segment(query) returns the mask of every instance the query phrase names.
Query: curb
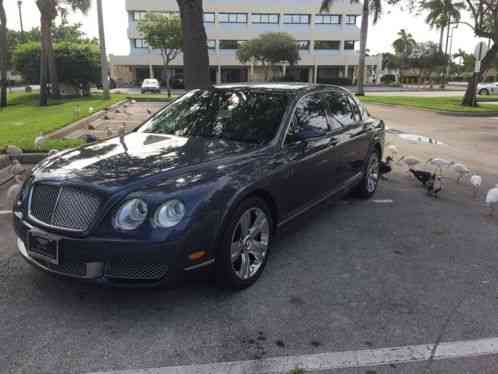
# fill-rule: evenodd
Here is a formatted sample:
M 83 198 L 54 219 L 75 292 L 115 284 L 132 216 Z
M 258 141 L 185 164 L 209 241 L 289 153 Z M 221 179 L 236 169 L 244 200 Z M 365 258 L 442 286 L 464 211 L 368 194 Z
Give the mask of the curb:
M 76 130 L 84 127 L 104 115 L 105 110 L 100 110 L 100 111 L 89 116 L 81 119 L 53 132 L 50 133 L 46 136 L 50 139 L 57 139 L 62 138 L 68 134 Z M 122 100 L 108 107 L 109 109 L 113 109 L 123 104 L 129 100 Z
M 407 109 L 424 111 L 429 112 L 435 113 L 440 115 L 460 117 L 498 117 L 498 111 L 488 112 L 461 112 L 441 111 L 425 108 L 409 106 L 394 104 L 381 103 L 373 102 L 362 102 L 366 105 L 377 105 L 389 107 L 403 108 Z M 361 102 L 361 97 L 360 100 Z
M 36 164 L 48 157 L 48 153 L 25 153 L 15 158 L 22 164 Z

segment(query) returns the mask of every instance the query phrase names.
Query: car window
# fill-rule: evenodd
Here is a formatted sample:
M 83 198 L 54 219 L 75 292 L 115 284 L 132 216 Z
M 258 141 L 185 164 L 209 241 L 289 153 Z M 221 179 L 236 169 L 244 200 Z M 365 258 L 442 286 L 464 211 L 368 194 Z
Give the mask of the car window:
M 341 93 L 330 92 L 325 94 L 330 116 L 331 116 L 338 120 L 342 125 L 347 126 L 357 123 L 360 118 L 358 107 L 355 105 L 356 113 L 354 112 L 350 102 L 347 96 Z
M 205 137 L 261 144 L 267 143 L 274 138 L 280 126 L 289 101 L 289 95 L 285 93 L 252 90 L 248 89 L 222 89 L 218 90 L 197 90 L 189 92 L 168 106 L 164 110 L 154 117 L 141 128 L 140 132 L 180 136 L 183 137 Z
M 356 122 L 361 121 L 362 117 L 361 111 L 358 104 L 357 103 L 351 96 L 348 96 L 348 98 L 352 111 L 354 118 L 354 119 Z
M 290 143 L 294 141 L 296 134 L 297 134 L 305 130 L 316 131 L 318 135 L 321 132 L 325 133 L 330 130 L 326 116 L 326 112 L 321 99 L 320 95 L 309 95 L 301 99 L 297 105 L 295 111 L 292 121 L 287 134 L 286 143 Z

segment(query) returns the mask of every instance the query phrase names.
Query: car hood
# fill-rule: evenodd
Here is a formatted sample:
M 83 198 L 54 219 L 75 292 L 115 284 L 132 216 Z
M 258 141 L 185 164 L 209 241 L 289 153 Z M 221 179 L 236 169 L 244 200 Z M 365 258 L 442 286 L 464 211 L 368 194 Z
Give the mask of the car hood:
M 88 183 L 111 187 L 116 187 L 136 182 L 160 174 L 175 174 L 182 169 L 189 170 L 194 167 L 215 161 L 216 165 L 227 164 L 233 159 L 240 159 L 237 157 L 256 149 L 257 145 L 210 138 L 194 137 L 190 138 L 173 136 L 141 133 L 132 133 L 125 136 L 116 138 L 57 154 L 45 160 L 35 169 L 34 174 L 36 180 L 47 179 Z

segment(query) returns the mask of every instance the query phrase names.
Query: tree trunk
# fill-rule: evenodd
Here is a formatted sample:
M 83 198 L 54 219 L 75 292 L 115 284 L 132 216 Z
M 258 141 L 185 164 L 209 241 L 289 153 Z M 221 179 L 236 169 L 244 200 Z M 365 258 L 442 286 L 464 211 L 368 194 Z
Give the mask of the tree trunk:
M 439 52 L 443 53 L 443 47 L 444 33 L 445 27 L 443 26 L 441 26 L 440 31 L 440 35 L 439 48 Z
M 366 49 L 369 21 L 369 0 L 364 0 L 363 5 L 362 20 L 361 24 L 360 47 L 359 63 L 357 95 L 361 96 L 365 95 L 364 89 L 365 71 Z
M 496 59 L 496 56 L 498 52 L 498 46 L 495 42 L 481 62 L 480 71 L 477 73 L 474 72 L 473 76 L 469 82 L 462 102 L 462 106 L 477 106 L 476 97 L 476 93 L 477 85 L 481 80 L 484 73 L 490 69 Z
M 6 107 L 7 105 L 7 48 L 8 48 L 7 41 L 7 34 L 6 15 L 5 10 L 3 4 L 3 0 L 0 0 L 0 107 Z
M 51 30 L 52 26 L 52 21 L 50 21 L 48 33 L 47 44 L 47 53 L 49 72 L 49 76 L 51 84 L 51 93 L 52 97 L 56 98 L 60 98 L 60 91 L 56 64 L 56 60 L 53 46 Z
M 49 24 L 50 20 L 42 14 L 41 19 L 41 41 L 40 64 L 40 106 L 44 106 L 48 105 L 48 45 L 47 36 L 49 33 Z
M 105 100 L 110 99 L 110 92 L 109 71 L 109 67 L 107 59 L 105 39 L 105 34 L 104 25 L 102 4 L 102 0 L 97 0 L 98 23 L 99 33 L 99 40 L 101 59 L 101 75 L 103 90 L 103 96 Z
M 211 86 L 209 71 L 209 58 L 207 44 L 207 38 L 204 26 L 203 13 L 203 7 L 202 0 L 176 0 L 179 6 L 182 24 L 183 38 L 183 49 L 184 67 L 185 87 L 189 89 L 198 88 L 207 88 Z

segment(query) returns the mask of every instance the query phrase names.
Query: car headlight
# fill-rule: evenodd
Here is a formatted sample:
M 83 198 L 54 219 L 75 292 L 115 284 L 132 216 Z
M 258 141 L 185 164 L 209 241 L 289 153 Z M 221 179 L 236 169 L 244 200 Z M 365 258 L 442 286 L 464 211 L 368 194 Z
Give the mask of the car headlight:
M 176 225 L 182 220 L 185 215 L 185 205 L 179 200 L 175 199 L 166 202 L 159 207 L 156 211 L 154 217 L 154 225 L 158 227 L 165 228 L 172 227 Z
M 116 214 L 114 220 L 114 227 L 118 229 L 127 231 L 136 229 L 146 220 L 148 212 L 148 208 L 146 203 L 140 199 L 133 199 L 124 203 L 120 208 Z

